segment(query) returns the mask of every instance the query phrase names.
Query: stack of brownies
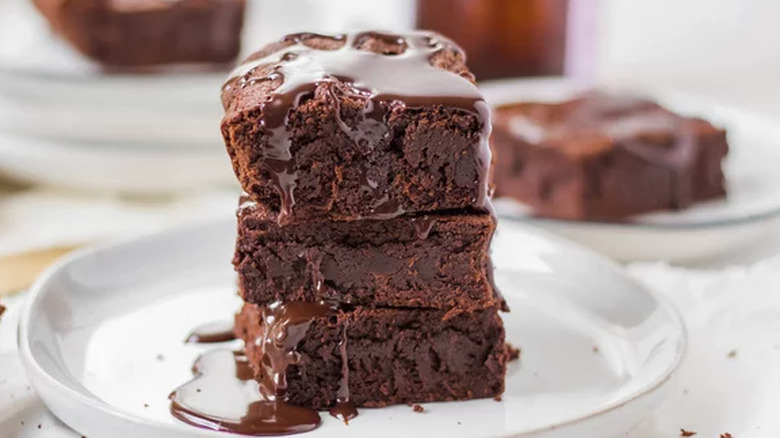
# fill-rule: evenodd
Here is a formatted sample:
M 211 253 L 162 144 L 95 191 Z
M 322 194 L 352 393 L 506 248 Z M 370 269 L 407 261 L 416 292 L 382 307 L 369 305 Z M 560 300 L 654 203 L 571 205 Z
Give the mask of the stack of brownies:
M 330 36 L 307 34 L 289 35 L 254 54 L 235 70 L 223 89 L 224 118 L 221 129 L 235 171 L 245 192 L 238 211 L 238 236 L 234 261 L 245 306 L 236 318 L 236 334 L 246 342 L 246 353 L 263 392 L 297 406 L 320 410 L 346 405 L 379 407 L 393 404 L 498 397 L 503 392 L 506 361 L 503 324 L 498 314 L 504 304 L 493 284 L 489 248 L 496 223 L 490 208 L 488 192 L 490 113 L 466 66 L 462 50 L 440 35 L 419 32 L 401 36 L 365 31 L 357 34 Z

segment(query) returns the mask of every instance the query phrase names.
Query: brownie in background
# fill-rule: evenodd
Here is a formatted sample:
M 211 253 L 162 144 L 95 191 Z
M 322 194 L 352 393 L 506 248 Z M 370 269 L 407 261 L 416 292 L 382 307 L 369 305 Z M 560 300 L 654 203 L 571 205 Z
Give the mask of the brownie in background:
M 531 206 L 537 216 L 579 220 L 615 220 L 636 214 L 661 210 L 681 210 L 701 201 L 723 197 L 726 193 L 722 162 L 728 151 L 726 133 L 705 120 L 678 115 L 651 101 L 623 95 L 590 92 L 563 103 L 518 103 L 499 107 L 494 113 L 494 128 L 492 140 L 495 162 L 492 174 L 496 197 L 510 197 Z
M 142 67 L 172 64 L 228 64 L 234 62 L 239 53 L 241 31 L 244 19 L 245 0 L 31 0 L 49 22 L 53 30 L 85 56 L 106 66 L 121 67 Z

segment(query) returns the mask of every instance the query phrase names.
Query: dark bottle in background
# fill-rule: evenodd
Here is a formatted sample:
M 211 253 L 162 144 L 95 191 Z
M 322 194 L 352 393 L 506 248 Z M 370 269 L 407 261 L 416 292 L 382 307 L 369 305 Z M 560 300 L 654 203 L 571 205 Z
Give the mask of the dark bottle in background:
M 470 68 L 479 80 L 508 77 L 562 75 L 564 71 L 567 23 L 567 16 L 569 12 L 569 0 L 418 0 L 417 28 L 437 31 L 451 38 L 466 51 Z

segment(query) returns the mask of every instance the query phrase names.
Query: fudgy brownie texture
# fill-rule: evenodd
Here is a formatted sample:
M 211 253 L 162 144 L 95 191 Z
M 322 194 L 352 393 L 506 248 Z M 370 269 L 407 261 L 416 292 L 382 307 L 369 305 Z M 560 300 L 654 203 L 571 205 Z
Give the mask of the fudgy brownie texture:
M 492 176 L 496 197 L 512 197 L 529 205 L 541 216 L 570 219 L 617 219 L 634 214 L 665 209 L 684 209 L 699 201 L 726 196 L 722 161 L 728 152 L 726 133 L 705 120 L 677 115 L 651 101 L 627 96 L 591 92 L 564 103 L 519 103 L 498 108 L 494 114 L 494 128 L 492 142 L 495 158 Z
M 373 307 L 424 307 L 450 310 L 455 313 L 496 306 L 500 301 L 492 281 L 489 248 L 496 221 L 489 213 L 441 212 L 418 215 L 407 215 L 385 220 L 301 222 L 280 226 L 273 219 L 273 214 L 261 205 L 245 200 L 238 212 L 238 236 L 234 261 L 243 298 L 250 303 L 265 304 L 277 301 L 316 301 L 327 300 Z
M 495 308 L 461 314 L 445 320 L 443 310 L 401 309 L 373 309 L 358 307 L 348 311 L 339 311 L 329 316 L 315 318 L 304 328 L 306 332 L 297 346 L 297 363 L 288 366 L 286 373 L 286 394 L 291 405 L 321 410 L 331 407 L 346 393 L 350 402 L 359 407 L 378 407 L 396 404 L 459 400 L 500 396 L 503 391 L 507 357 L 502 323 Z M 267 344 L 261 308 L 247 303 L 236 318 L 236 334 L 246 342 L 246 354 L 259 378 L 265 354 L 260 346 Z M 348 367 L 342 367 L 342 357 L 347 357 Z
M 245 0 L 33 0 L 34 4 L 49 22 L 52 28 L 82 54 L 104 65 L 119 67 L 141 67 L 179 63 L 200 63 L 225 64 L 234 62 L 239 52 L 241 30 L 244 18 Z
M 466 66 L 464 53 L 446 38 L 430 33 L 395 35 L 367 32 L 353 35 L 326 36 L 310 34 L 289 35 L 254 54 L 237 69 L 225 85 L 222 96 L 225 114 L 222 124 L 222 134 L 236 174 L 245 191 L 256 201 L 270 207 L 281 224 L 314 219 L 348 220 L 391 217 L 406 213 L 469 208 L 486 209 L 488 168 L 490 163 L 489 132 L 489 111 Z

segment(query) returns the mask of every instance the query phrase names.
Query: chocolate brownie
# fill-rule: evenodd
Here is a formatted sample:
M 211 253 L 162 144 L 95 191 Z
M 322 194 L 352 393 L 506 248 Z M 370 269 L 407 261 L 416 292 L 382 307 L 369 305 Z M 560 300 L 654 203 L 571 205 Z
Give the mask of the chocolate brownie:
M 252 55 L 233 72 L 223 88 L 222 100 L 226 115 L 222 122 L 222 134 L 236 174 L 245 191 L 256 201 L 270 207 L 280 223 L 317 219 L 346 220 L 395 217 L 404 213 L 487 207 L 487 173 L 490 162 L 489 133 L 489 111 L 466 66 L 464 53 L 453 43 L 438 34 L 423 32 L 401 35 L 366 32 L 357 34 L 328 36 L 309 34 L 289 35 Z
M 492 176 L 496 197 L 512 197 L 529 205 L 541 216 L 570 219 L 616 219 L 635 214 L 663 209 L 677 210 L 686 208 L 699 201 L 722 197 L 726 194 L 722 162 L 728 151 L 726 133 L 705 120 L 677 115 L 648 100 L 599 92 L 591 92 L 564 103 L 520 103 L 500 107 L 495 111 L 492 144 L 496 158 Z
M 459 400 L 500 396 L 503 391 L 507 357 L 502 322 L 494 308 L 461 314 L 444 320 L 444 310 L 355 308 L 328 312 L 301 310 L 301 306 L 312 306 L 306 303 L 288 303 L 264 308 L 247 303 L 236 318 L 236 335 L 245 341 L 247 356 L 261 385 L 273 387 L 292 405 L 320 410 L 332 407 L 339 401 L 348 401 L 359 407 L 378 407 L 396 404 Z
M 220 64 L 233 63 L 239 52 L 241 30 L 244 18 L 245 0 L 32 0 L 36 6 L 49 22 L 52 28 L 82 54 L 105 65 L 121 67 L 138 67 L 177 63 L 203 63 Z
M 497 306 L 489 256 L 489 247 L 496 221 L 489 213 L 445 212 L 403 216 L 384 220 L 301 222 L 280 226 L 273 218 L 273 214 L 261 205 L 245 200 L 238 212 L 238 236 L 234 261 L 243 298 L 250 303 L 264 304 L 276 301 L 313 301 L 328 300 L 373 307 L 387 306 L 450 309 L 454 313 Z

